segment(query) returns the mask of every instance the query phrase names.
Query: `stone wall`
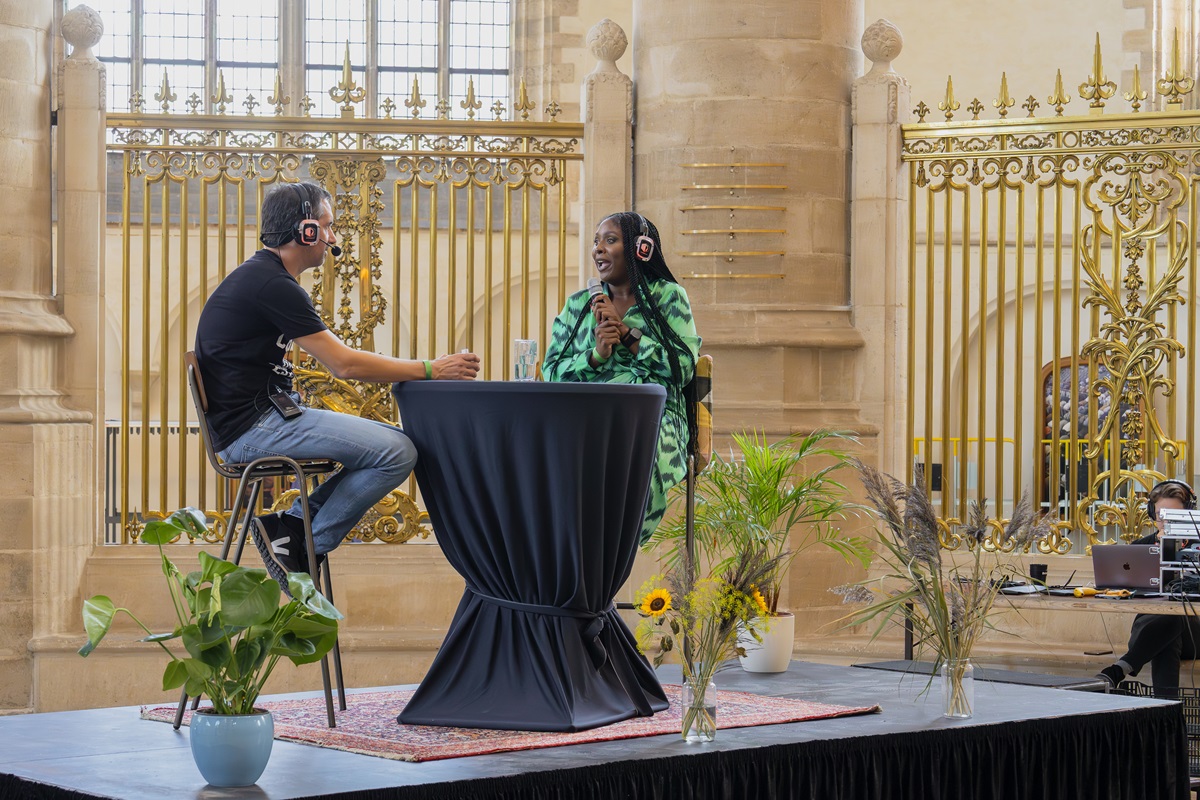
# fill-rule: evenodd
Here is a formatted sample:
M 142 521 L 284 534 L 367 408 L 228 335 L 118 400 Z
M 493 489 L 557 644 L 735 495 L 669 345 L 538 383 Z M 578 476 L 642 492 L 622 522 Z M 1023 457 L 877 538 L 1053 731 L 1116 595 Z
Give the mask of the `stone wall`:
M 62 361 L 62 347 L 74 331 L 62 311 L 62 292 L 54 295 L 51 238 L 51 26 L 54 6 L 51 0 L 0 0 L 0 154 L 6 167 L 0 179 L 8 213 L 0 241 L 7 258 L 0 279 L 0 371 L 6 376 L 0 391 L 0 462 L 6 466 L 0 486 L 0 516 L 6 521 L 0 532 L 0 636 L 0 710 L 35 707 L 35 664 L 29 650 L 32 640 L 62 628 L 78 603 L 78 575 L 95 531 L 94 478 L 90 412 L 73 409 Z M 91 407 L 91 398 L 83 398 L 82 407 Z

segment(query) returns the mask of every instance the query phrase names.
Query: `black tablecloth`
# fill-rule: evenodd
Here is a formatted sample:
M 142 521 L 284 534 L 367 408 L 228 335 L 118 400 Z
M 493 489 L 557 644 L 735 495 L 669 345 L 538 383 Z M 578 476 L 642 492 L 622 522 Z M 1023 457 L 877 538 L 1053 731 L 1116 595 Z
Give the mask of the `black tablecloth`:
M 438 655 L 400 718 L 401 723 L 545 731 L 583 730 L 666 709 L 668 704 L 657 679 L 612 605 L 612 598 L 630 574 L 636 551 L 666 392 L 657 385 L 565 384 L 502 382 L 423 382 L 397 384 L 395 391 L 404 428 L 418 449 L 416 476 L 438 540 L 450 564 L 464 577 L 467 587 Z

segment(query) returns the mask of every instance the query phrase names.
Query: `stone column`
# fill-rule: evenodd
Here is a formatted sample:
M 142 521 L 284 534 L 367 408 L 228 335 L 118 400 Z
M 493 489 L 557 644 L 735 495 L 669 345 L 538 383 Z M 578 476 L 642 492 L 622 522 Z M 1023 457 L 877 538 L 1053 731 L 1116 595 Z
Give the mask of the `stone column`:
M 714 355 L 714 423 L 721 448 L 729 431 L 758 428 L 770 439 L 821 428 L 855 431 L 872 450 L 878 429 L 859 414 L 863 337 L 853 325 L 850 305 L 849 152 L 851 86 L 860 69 L 861 2 L 774 0 L 693 0 L 682 22 L 677 4 L 634 0 L 635 109 L 634 195 L 636 208 L 659 226 L 669 265 L 689 293 L 705 351 Z M 826 588 L 857 579 L 858 573 L 825 548 L 812 548 L 792 568 L 784 596 L 786 606 L 798 611 L 797 636 L 802 639 L 844 614 Z M 779 251 L 783 255 L 685 256 L 684 253 Z
M 699 0 L 688 5 L 687 24 L 680 24 L 678 8 L 669 3 L 635 0 L 635 206 L 659 226 L 668 262 L 690 294 L 706 350 L 714 354 L 718 432 L 763 427 L 770 436 L 824 427 L 862 430 L 855 391 L 859 334 L 852 328 L 849 310 L 849 149 L 851 84 L 859 69 L 860 2 L 765 0 L 751 3 Z M 781 255 L 686 257 L 683 252 L 780 251 Z M 684 209 L 720 205 L 765 207 L 758 209 Z M 687 278 L 690 274 L 730 275 L 761 277 Z M 734 234 L 686 231 L 724 231 L 731 228 L 748 232 Z
M 620 71 L 615 63 L 625 52 L 629 40 L 619 25 L 606 18 L 595 25 L 587 35 L 588 47 L 598 62 L 582 83 L 581 104 L 585 128 L 582 191 L 583 200 L 580 227 L 580 269 L 581 281 L 590 275 L 590 252 L 594 229 L 604 215 L 631 208 L 632 195 L 632 123 L 633 103 L 631 79 Z
M 62 346 L 72 331 L 52 293 L 51 235 L 50 56 L 54 0 L 0 0 L 0 152 L 7 168 L 0 173 L 0 191 L 7 213 L 0 244 L 7 257 L 0 273 L 0 373 L 6 377 L 0 388 L 0 459 L 6 473 L 0 489 L 0 614 L 6 622 L 0 629 L 0 710 L 34 707 L 35 663 L 31 653 L 37 636 L 63 630 L 68 618 L 77 618 L 79 573 L 97 529 L 98 506 L 94 509 L 91 430 L 89 413 L 68 409 L 60 383 Z
M 906 357 L 908 275 L 907 271 L 908 227 L 906 223 L 908 185 L 901 157 L 900 109 L 910 108 L 909 84 L 890 67 L 904 44 L 899 29 L 883 18 L 870 25 L 862 36 L 862 50 L 873 64 L 869 72 L 853 83 L 853 163 L 851 233 L 853 324 L 865 339 L 859 392 L 863 418 L 880 428 L 879 468 L 894 475 L 905 475 L 905 461 L 907 361 Z

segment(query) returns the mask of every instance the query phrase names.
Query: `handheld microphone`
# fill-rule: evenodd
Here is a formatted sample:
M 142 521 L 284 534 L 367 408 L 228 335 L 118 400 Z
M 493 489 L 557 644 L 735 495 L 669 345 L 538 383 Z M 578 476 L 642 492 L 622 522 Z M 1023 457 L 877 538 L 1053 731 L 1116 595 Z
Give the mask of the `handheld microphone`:
M 603 294 L 603 287 L 600 279 L 593 277 L 588 280 L 587 287 L 590 297 L 589 296 L 588 307 L 592 305 L 597 297 Z

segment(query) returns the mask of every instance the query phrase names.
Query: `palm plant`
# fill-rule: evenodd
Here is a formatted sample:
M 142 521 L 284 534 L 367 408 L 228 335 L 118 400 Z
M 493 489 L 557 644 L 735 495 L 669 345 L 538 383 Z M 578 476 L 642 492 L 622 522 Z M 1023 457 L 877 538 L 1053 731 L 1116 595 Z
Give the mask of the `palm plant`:
M 846 491 L 837 474 L 849 464 L 849 457 L 838 445 L 857 443 L 851 436 L 829 431 L 817 431 L 806 435 L 794 434 L 771 443 L 762 432 L 755 431 L 733 434 L 736 449 L 727 459 L 716 453 L 712 464 L 697 478 L 695 494 L 695 536 L 699 559 L 714 565 L 715 573 L 730 568 L 739 553 L 761 548 L 773 566 L 764 576 L 760 589 L 770 614 L 777 614 L 782 581 L 792 561 L 810 546 L 824 545 L 866 568 L 872 554 L 865 538 L 844 535 L 834 524 L 858 506 L 845 500 Z M 650 544 L 667 544 L 665 559 L 667 570 L 675 568 L 684 556 L 685 525 L 682 513 L 675 515 L 658 529 Z M 683 502 L 683 490 L 676 491 L 675 502 Z

